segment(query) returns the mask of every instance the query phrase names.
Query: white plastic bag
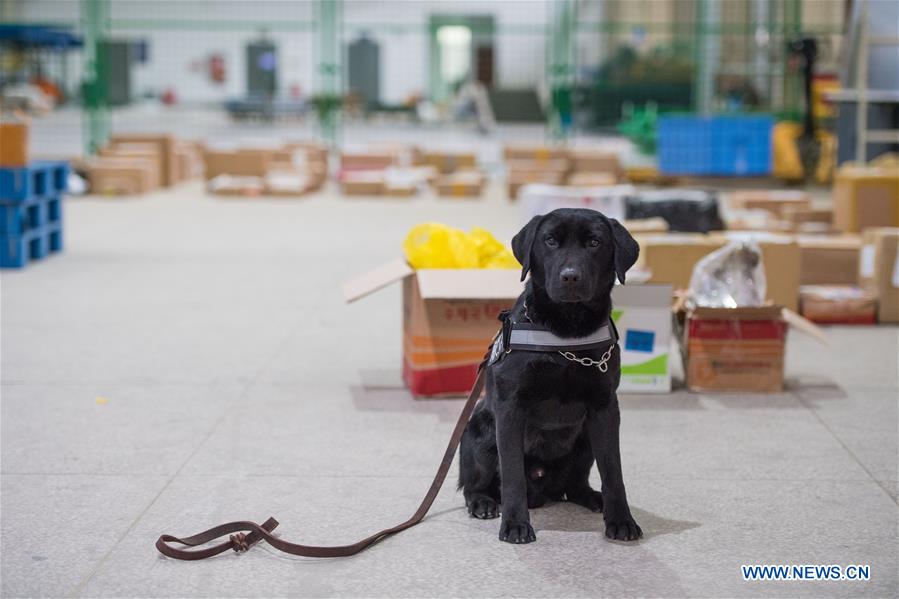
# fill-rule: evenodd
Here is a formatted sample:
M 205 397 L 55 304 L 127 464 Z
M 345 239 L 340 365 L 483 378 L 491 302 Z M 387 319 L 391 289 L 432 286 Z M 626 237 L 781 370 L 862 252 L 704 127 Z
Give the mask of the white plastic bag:
M 766 296 L 766 281 L 761 250 L 754 241 L 734 241 L 702 258 L 694 267 L 689 288 L 689 299 L 696 306 L 727 308 L 748 307 L 756 307 L 764 304 Z

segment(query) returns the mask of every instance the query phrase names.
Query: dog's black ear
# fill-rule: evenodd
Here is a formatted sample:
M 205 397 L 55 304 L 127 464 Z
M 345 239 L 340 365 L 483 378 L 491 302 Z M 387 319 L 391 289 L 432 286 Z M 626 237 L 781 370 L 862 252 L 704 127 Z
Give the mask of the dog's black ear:
M 514 256 L 522 266 L 521 281 L 524 281 L 530 268 L 530 261 L 532 249 L 536 234 L 543 217 L 541 216 L 534 216 L 513 238 L 511 244 Z
M 616 275 L 621 284 L 625 284 L 625 274 L 637 261 L 639 254 L 639 245 L 626 228 L 618 221 L 612 218 L 606 218 L 609 224 L 612 232 L 614 245 L 614 262 Z

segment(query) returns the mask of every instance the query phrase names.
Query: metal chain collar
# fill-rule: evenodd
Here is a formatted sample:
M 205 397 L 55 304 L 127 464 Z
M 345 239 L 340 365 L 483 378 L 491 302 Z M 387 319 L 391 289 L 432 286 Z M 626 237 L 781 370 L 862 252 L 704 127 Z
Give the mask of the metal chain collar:
M 617 344 L 612 344 L 608 349 L 601 357 L 598 361 L 587 357 L 579 358 L 574 353 L 567 351 L 559 351 L 558 353 L 568 360 L 571 361 L 580 363 L 582 365 L 590 367 L 594 366 L 598 368 L 600 372 L 606 373 L 608 369 L 608 361 L 610 358 L 613 350 Z
M 608 361 L 611 357 L 612 352 L 617 343 L 613 343 L 598 361 L 587 357 L 580 358 L 572 352 L 568 351 L 559 351 L 558 353 L 568 360 L 579 363 L 584 366 L 592 367 L 594 366 L 598 368 L 600 372 L 605 373 L 608 369 Z M 529 322 L 533 322 L 528 313 L 527 301 L 523 301 L 524 316 Z M 511 349 L 506 352 L 511 351 Z

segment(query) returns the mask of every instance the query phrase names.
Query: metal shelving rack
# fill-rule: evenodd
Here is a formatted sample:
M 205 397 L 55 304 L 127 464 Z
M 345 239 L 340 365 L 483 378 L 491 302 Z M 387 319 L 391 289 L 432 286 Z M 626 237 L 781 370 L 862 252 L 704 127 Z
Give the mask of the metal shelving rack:
M 899 37 L 887 36 L 869 36 L 869 0 L 862 0 L 857 32 L 858 45 L 856 57 L 856 74 L 855 89 L 849 90 L 857 101 L 856 120 L 856 161 L 861 164 L 867 163 L 867 147 L 869 143 L 899 143 L 899 129 L 868 129 L 868 112 L 869 102 L 888 102 L 899 103 L 899 92 L 895 90 L 869 90 L 868 81 L 870 58 L 870 47 L 877 45 L 899 45 Z

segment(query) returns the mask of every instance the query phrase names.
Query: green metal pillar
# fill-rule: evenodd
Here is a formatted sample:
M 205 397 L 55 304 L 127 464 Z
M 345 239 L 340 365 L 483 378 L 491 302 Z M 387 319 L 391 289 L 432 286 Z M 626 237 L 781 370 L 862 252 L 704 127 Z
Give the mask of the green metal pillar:
M 107 98 L 108 80 L 108 67 L 103 49 L 103 42 L 108 37 L 110 26 L 110 0 L 81 0 L 81 23 L 84 41 L 83 54 L 83 81 L 82 98 L 83 106 L 82 133 L 85 155 L 92 155 L 107 142 L 110 132 L 110 118 Z
M 319 0 L 316 28 L 318 47 L 318 88 L 319 92 L 318 111 L 322 138 L 332 147 L 337 148 L 339 139 L 340 115 L 343 93 L 342 46 L 341 42 L 342 22 L 342 0 Z
M 573 115 L 572 94 L 575 81 L 575 40 L 576 4 L 575 0 L 548 0 L 547 9 L 549 13 L 550 28 L 547 38 L 547 81 L 550 92 L 550 108 L 547 113 L 547 124 L 550 137 L 557 141 L 564 141 L 570 135 Z
M 720 66 L 721 56 L 722 6 L 719 0 L 697 0 L 694 89 L 693 94 L 695 111 L 701 114 L 708 114 L 712 112 L 714 99 L 714 80 Z

